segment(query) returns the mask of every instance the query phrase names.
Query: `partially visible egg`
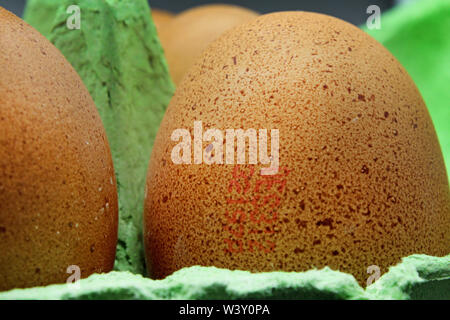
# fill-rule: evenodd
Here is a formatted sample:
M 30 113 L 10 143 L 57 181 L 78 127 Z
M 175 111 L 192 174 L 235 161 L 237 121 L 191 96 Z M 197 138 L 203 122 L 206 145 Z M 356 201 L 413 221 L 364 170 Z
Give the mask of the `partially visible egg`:
M 162 29 L 158 30 L 161 42 L 164 49 L 171 76 L 175 84 L 178 84 L 186 72 L 209 44 L 227 30 L 231 29 L 258 16 L 256 12 L 238 6 L 230 5 L 225 5 L 213 4 L 211 5 L 204 5 L 190 9 L 181 13 L 174 18 Z
M 450 190 L 443 158 L 433 125 L 421 95 L 403 67 L 383 46 L 353 25 L 326 15 L 302 12 L 282 12 L 261 16 L 226 33 L 210 45 L 180 83 L 163 119 L 153 148 L 148 174 L 144 221 L 147 263 L 154 278 L 162 278 L 183 267 L 198 265 L 255 271 L 303 271 L 326 266 L 353 274 L 362 285 L 378 268 L 381 274 L 403 257 L 416 253 L 440 256 L 450 253 Z M 244 164 L 238 164 L 239 146 L 235 139 L 228 140 L 227 130 L 249 130 Z M 252 128 L 257 145 L 249 146 Z M 260 170 L 270 166 L 275 169 L 268 175 Z M 251 165 L 250 149 L 257 162 Z
M 172 13 L 168 11 L 160 9 L 155 8 L 151 8 L 151 12 L 152 18 L 158 32 L 159 33 L 160 33 L 162 28 L 166 25 L 173 19 L 175 15 Z
M 69 282 L 97 273 L 108 272 L 113 268 L 117 238 L 118 216 L 117 190 L 110 150 L 102 123 L 93 101 L 80 78 L 70 64 L 57 49 L 38 32 L 14 15 L 0 7 L 0 290 Z

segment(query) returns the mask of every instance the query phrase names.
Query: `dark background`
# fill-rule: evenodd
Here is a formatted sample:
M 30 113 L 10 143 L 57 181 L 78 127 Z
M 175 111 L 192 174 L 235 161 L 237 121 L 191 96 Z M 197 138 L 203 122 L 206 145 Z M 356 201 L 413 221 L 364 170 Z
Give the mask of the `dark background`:
M 149 2 L 152 7 L 169 10 L 176 13 L 192 7 L 207 3 L 222 3 L 235 4 L 252 9 L 261 13 L 266 13 L 276 11 L 297 10 L 312 11 L 324 13 L 335 16 L 357 25 L 363 24 L 366 20 L 368 16 L 366 10 L 369 5 L 378 5 L 382 13 L 393 6 L 396 0 L 241 0 L 243 1 L 229 0 L 150 0 Z M 0 5 L 13 12 L 17 15 L 22 16 L 23 10 L 26 0 L 0 0 Z

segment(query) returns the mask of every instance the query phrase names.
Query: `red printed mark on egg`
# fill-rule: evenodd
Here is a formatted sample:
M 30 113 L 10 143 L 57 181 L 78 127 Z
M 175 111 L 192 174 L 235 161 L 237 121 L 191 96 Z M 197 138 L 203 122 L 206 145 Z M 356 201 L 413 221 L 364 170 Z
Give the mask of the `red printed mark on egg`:
M 263 175 L 255 173 L 255 169 L 253 166 L 247 167 L 236 165 L 233 170 L 231 178 L 228 182 L 228 189 L 225 197 L 227 205 L 225 213 L 226 223 L 224 226 L 227 236 L 224 240 L 225 248 L 224 250 L 229 253 L 241 253 L 247 251 L 252 252 L 258 250 L 267 253 L 272 252 L 275 248 L 275 243 L 270 239 L 276 232 L 275 227 L 279 215 L 278 210 L 281 204 L 282 198 L 290 171 L 288 168 L 281 168 L 276 175 Z

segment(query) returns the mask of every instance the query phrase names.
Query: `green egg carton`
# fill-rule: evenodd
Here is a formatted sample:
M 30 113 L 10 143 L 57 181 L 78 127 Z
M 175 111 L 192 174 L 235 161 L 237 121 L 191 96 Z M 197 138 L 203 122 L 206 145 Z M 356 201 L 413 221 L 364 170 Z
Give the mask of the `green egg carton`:
M 411 255 L 394 267 L 365 289 L 360 286 L 352 275 L 326 268 L 319 270 L 312 270 L 304 272 L 282 272 L 252 273 L 245 271 L 234 271 L 212 267 L 195 266 L 182 269 L 162 280 L 153 280 L 125 271 L 119 272 L 115 271 L 107 274 L 95 274 L 74 284 L 62 284 L 26 289 L 16 289 L 0 294 L 0 299 L 61 299 L 66 300 L 81 299 L 85 300 L 106 299 L 224 299 L 329 299 L 337 300 L 346 299 L 450 299 L 450 255 L 443 257 L 435 257 L 423 255 Z
M 0 293 L 0 299 L 370 299 L 450 299 L 450 256 L 436 257 L 418 254 L 403 258 L 401 263 L 392 267 L 377 280 L 365 288 L 361 287 L 352 275 L 327 268 L 302 272 L 283 272 L 255 273 L 197 266 L 182 269 L 162 280 L 154 280 L 144 277 L 145 270 L 140 228 L 142 207 L 132 205 L 144 197 L 137 192 L 133 198 L 119 197 L 120 208 L 119 240 L 115 271 L 105 274 L 95 274 L 74 284 L 61 284 L 25 289 L 16 289 Z M 138 154 L 143 146 L 151 146 L 159 123 L 174 89 L 167 72 L 167 68 L 146 1 L 140 0 L 130 2 L 114 0 L 99 1 L 77 0 L 29 0 L 24 19 L 50 39 L 74 66 L 91 92 L 107 129 L 108 137 L 114 145 L 119 138 L 109 129 L 114 119 L 107 119 L 106 110 L 111 102 L 123 109 L 123 117 L 134 117 L 132 102 L 140 103 L 146 99 L 154 101 L 150 114 L 145 115 L 155 123 L 147 140 L 138 139 L 141 144 L 133 147 L 131 152 Z M 381 28 L 369 30 L 365 25 L 361 27 L 387 47 L 409 72 L 421 92 L 430 112 L 441 144 L 446 165 L 450 169 L 450 114 L 448 85 L 450 81 L 450 42 L 447 34 L 450 29 L 450 2 L 445 0 L 433 1 L 422 0 L 411 4 L 401 6 L 381 16 Z M 113 37 L 126 38 L 132 51 L 113 50 L 107 53 L 90 44 L 88 35 L 82 35 L 83 41 L 76 41 L 77 33 L 65 36 L 64 20 L 67 15 L 65 9 L 72 4 L 77 4 L 84 8 L 93 19 L 90 23 L 108 26 L 112 29 L 104 34 L 103 45 L 114 45 Z M 130 190 L 143 190 L 145 183 L 145 173 L 149 154 L 141 154 L 143 164 L 134 167 L 120 157 L 120 145 L 117 141 L 118 149 L 112 151 L 120 184 Z M 142 92 L 136 91 L 139 86 L 127 86 L 126 82 L 136 68 L 140 70 L 142 79 L 148 77 L 151 81 L 144 84 L 153 90 Z M 112 73 L 98 64 L 94 73 L 86 69 L 87 64 L 93 65 L 101 55 L 109 63 L 116 63 Z M 116 92 L 109 92 L 98 86 L 98 80 L 108 86 L 120 82 Z M 127 61 L 134 58 L 147 60 L 140 66 L 138 61 Z M 80 45 L 84 52 L 77 51 L 76 45 Z M 132 133 L 140 137 L 142 131 Z M 119 53 L 111 56 L 111 52 Z

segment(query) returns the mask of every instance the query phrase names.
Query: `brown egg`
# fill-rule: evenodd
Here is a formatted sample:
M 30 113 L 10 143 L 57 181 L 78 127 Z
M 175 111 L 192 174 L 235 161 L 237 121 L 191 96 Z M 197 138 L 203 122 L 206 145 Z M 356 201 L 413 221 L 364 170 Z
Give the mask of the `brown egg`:
M 44 285 L 71 281 L 79 277 L 84 278 L 95 272 L 109 272 L 113 267 L 117 237 L 118 211 L 116 183 L 110 151 L 102 123 L 93 101 L 78 75 L 57 49 L 39 33 L 17 17 L 0 7 L 0 290 Z
M 161 42 L 164 49 L 171 76 L 175 84 L 179 83 L 186 72 L 209 44 L 227 30 L 231 29 L 258 16 L 256 12 L 238 6 L 213 4 L 201 6 L 185 11 L 178 15 L 169 23 L 165 25 L 164 29 L 158 29 Z
M 160 33 L 162 28 L 166 25 L 173 19 L 175 15 L 172 13 L 168 11 L 160 9 L 154 8 L 152 8 L 151 11 L 152 18 L 158 32 L 159 33 Z
M 361 284 L 365 285 L 370 265 L 378 266 L 382 273 L 408 255 L 418 253 L 441 256 L 450 252 L 450 192 L 441 150 L 427 109 L 415 85 L 403 67 L 383 46 L 353 25 L 326 15 L 302 12 L 282 12 L 262 16 L 225 34 L 208 48 L 183 80 L 170 103 L 156 139 L 149 167 L 145 208 L 145 246 L 149 270 L 155 278 L 162 278 L 183 267 L 198 265 L 257 271 L 302 271 L 326 266 L 353 274 Z M 216 128 L 225 137 L 227 129 L 266 129 L 271 132 L 269 149 L 262 142 L 262 134 L 258 133 L 259 152 L 266 149 L 272 155 L 271 164 L 276 169 L 276 134 L 278 129 L 279 165 L 272 175 L 261 175 L 260 169 L 269 167 L 258 154 L 257 164 L 250 164 L 250 150 L 256 155 L 256 147 L 250 148 L 247 140 L 245 164 L 223 160 L 240 145 L 234 140 L 214 135 L 214 144 L 200 135 Z M 201 121 L 202 130 L 194 130 L 194 121 Z M 196 146 L 202 147 L 195 158 Z

